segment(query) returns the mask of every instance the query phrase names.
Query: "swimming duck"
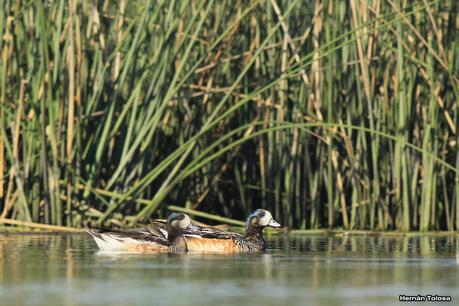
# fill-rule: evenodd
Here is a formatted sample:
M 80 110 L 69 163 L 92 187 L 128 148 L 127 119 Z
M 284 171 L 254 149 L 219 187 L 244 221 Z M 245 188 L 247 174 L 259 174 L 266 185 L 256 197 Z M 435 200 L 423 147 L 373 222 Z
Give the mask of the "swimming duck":
M 167 236 L 161 231 L 153 227 L 149 227 L 144 230 L 136 231 L 98 231 L 87 229 L 86 230 L 94 239 L 101 251 L 113 251 L 136 252 L 148 253 L 155 252 L 187 252 L 187 243 L 183 236 L 184 230 L 191 226 L 191 218 L 187 215 L 183 213 L 172 213 L 167 220 L 165 232 Z
M 249 252 L 258 252 L 266 250 L 266 244 L 262 234 L 265 227 L 272 227 L 277 228 L 281 225 L 274 220 L 270 212 L 262 209 L 257 209 L 248 215 L 246 223 L 246 231 L 245 236 L 237 233 L 222 231 L 217 229 L 195 226 L 188 227 L 184 232 L 185 237 L 189 252 L 208 253 L 226 253 Z M 160 225 L 155 227 L 166 235 L 164 229 Z

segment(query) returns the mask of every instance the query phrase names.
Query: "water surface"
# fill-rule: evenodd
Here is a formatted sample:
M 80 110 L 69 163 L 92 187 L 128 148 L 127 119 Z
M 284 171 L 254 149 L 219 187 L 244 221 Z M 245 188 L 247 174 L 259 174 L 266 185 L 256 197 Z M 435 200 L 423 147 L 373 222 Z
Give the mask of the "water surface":
M 434 294 L 452 296 L 452 303 L 423 303 L 427 305 L 459 305 L 459 265 L 456 259 L 457 240 L 454 236 L 386 237 L 351 236 L 347 237 L 321 236 L 277 237 L 268 239 L 269 248 L 265 254 L 221 256 L 212 255 L 124 254 L 101 254 L 89 235 L 15 234 L 0 234 L 0 305 L 188 305 L 332 305 L 407 305 L 398 301 L 400 295 Z

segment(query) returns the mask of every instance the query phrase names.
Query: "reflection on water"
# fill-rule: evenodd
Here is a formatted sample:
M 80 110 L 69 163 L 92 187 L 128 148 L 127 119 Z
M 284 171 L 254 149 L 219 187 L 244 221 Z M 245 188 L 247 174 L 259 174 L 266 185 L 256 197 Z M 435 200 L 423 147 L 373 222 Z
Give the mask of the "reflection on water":
M 225 256 L 185 254 L 179 255 L 157 254 L 105 254 L 98 252 L 95 244 L 88 235 L 0 234 L 0 305 L 203 305 L 319 305 L 398 305 L 398 295 L 436 294 L 452 296 L 453 304 L 459 304 L 459 247 L 457 238 L 452 236 L 444 237 L 429 236 L 421 237 L 373 237 L 355 236 L 343 237 L 321 236 L 280 237 L 269 240 L 269 250 L 264 254 L 253 254 Z

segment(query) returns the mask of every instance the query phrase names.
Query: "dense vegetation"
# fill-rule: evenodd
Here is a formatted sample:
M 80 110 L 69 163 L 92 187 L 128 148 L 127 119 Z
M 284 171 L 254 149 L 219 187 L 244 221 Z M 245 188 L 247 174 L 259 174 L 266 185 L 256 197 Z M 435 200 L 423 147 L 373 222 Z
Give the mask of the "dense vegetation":
M 459 66 L 459 22 L 457 1 L 352 0 L 166 1 L 139 0 L 135 1 L 38 1 L 4 0 L 0 7 L 0 129 L 0 213 L 2 218 L 67 226 L 97 225 L 125 226 L 167 214 L 168 205 L 177 205 L 227 217 L 242 218 L 251 208 L 266 207 L 285 225 L 296 228 L 342 227 L 347 229 L 452 230 L 459 228 L 458 78 Z

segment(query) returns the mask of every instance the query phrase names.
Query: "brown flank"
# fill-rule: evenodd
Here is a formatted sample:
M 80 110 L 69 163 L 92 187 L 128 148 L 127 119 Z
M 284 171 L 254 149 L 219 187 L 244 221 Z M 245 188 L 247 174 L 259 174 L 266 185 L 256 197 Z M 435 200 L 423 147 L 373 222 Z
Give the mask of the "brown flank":
M 187 237 L 187 241 L 188 251 L 190 252 L 213 253 L 232 253 L 237 252 L 237 247 L 234 241 L 230 239 L 221 239 L 199 238 Z

